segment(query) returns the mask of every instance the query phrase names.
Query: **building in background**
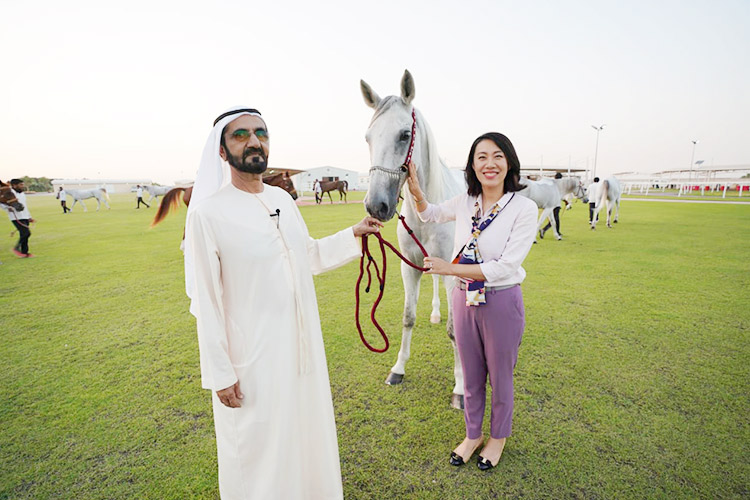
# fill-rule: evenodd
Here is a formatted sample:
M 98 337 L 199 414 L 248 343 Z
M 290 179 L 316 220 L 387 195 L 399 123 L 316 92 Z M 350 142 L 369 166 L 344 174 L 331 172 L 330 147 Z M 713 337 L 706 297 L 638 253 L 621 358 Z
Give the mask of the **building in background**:
M 118 193 L 127 193 L 132 191 L 136 185 L 143 185 L 152 184 L 151 179 L 140 179 L 53 179 L 52 182 L 54 193 L 61 186 L 66 190 L 75 189 L 73 190 L 83 189 L 81 190 L 92 189 L 102 187 L 106 189 L 109 194 Z

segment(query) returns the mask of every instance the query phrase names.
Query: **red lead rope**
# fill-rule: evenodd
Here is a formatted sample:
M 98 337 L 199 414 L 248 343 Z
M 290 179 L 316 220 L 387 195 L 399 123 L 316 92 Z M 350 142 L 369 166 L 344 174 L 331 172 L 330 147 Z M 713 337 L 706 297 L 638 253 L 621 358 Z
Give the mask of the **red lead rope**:
M 386 280 L 386 269 L 387 263 L 385 246 L 391 249 L 400 259 L 413 268 L 423 272 L 429 270 L 413 263 L 400 253 L 393 245 L 384 239 L 380 233 L 372 233 L 378 239 L 382 257 L 382 272 L 373 258 L 368 247 L 367 235 L 362 235 L 362 256 L 360 262 L 360 270 L 355 289 L 356 306 L 355 313 L 355 320 L 361 340 L 368 349 L 374 352 L 383 353 L 389 349 L 389 339 L 375 317 L 376 310 L 383 296 Z M 373 324 L 379 332 L 384 341 L 385 345 L 382 349 L 374 348 L 365 338 L 361 326 L 359 313 L 360 309 L 360 285 L 366 268 L 368 280 L 365 292 L 369 293 L 372 281 L 371 264 L 374 268 L 379 287 L 379 293 L 371 309 L 370 317 Z M 417 244 L 424 256 L 428 256 L 427 252 L 414 234 L 412 229 L 405 222 L 403 215 L 398 216 L 408 233 Z M 368 259 L 365 267 L 365 259 Z
M 427 271 L 427 268 L 420 267 L 407 259 L 390 243 L 385 240 L 380 233 L 372 233 L 379 241 L 382 259 L 382 272 L 373 258 L 368 248 L 367 235 L 362 235 L 362 256 L 360 262 L 360 272 L 356 283 L 355 292 L 356 303 L 355 316 L 356 325 L 362 342 L 370 351 L 381 353 L 387 351 L 389 347 L 389 339 L 375 317 L 376 310 L 383 296 L 386 279 L 386 270 L 387 264 L 385 246 L 389 247 L 400 259 L 413 268 L 423 272 Z M 381 349 L 374 348 L 365 338 L 362 329 L 359 316 L 360 304 L 360 285 L 366 268 L 368 280 L 365 292 L 369 293 L 372 280 L 370 266 L 374 267 L 379 287 L 379 293 L 371 309 L 370 316 L 372 322 L 379 332 L 386 345 Z M 416 131 L 416 115 L 414 107 L 411 112 L 412 117 L 411 138 L 405 161 L 400 168 L 402 172 L 406 173 L 413 153 Z M 419 247 L 424 257 L 429 256 L 421 243 L 414 234 L 413 230 L 407 225 L 403 216 L 399 214 L 399 218 L 409 234 Z M 363 264 L 367 258 L 367 265 Z

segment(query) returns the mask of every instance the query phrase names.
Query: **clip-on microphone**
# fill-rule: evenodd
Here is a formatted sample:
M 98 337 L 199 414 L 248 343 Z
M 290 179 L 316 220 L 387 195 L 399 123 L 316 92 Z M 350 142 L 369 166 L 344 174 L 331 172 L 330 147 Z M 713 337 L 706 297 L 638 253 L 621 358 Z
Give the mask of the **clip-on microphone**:
M 274 213 L 269 214 L 270 217 L 277 217 L 276 223 L 277 221 L 277 227 L 279 227 L 280 217 L 280 210 L 281 209 L 277 208 Z

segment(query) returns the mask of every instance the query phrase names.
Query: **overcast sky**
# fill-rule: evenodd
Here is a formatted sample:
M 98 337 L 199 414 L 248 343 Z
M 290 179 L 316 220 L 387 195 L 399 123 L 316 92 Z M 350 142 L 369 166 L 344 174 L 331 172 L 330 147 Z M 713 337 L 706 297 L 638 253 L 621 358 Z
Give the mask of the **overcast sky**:
M 441 1 L 240 1 L 17 2 L 0 0 L 0 96 L 0 179 L 24 175 L 60 178 L 149 178 L 165 184 L 193 177 L 214 118 L 230 105 L 245 104 L 260 109 L 269 126 L 271 138 L 270 166 L 303 169 L 329 165 L 366 172 L 370 160 L 364 135 L 372 113 L 362 100 L 358 80 L 365 79 L 381 97 L 398 93 L 403 70 L 409 68 L 416 82 L 415 104 L 430 123 L 442 155 L 450 166 L 463 165 L 474 137 L 491 130 L 505 133 L 515 144 L 523 165 L 593 166 L 596 133 L 590 126 L 606 124 L 599 145 L 597 173 L 689 168 L 694 138 L 699 140 L 694 158 L 713 165 L 750 164 L 750 0 L 674 1 Z

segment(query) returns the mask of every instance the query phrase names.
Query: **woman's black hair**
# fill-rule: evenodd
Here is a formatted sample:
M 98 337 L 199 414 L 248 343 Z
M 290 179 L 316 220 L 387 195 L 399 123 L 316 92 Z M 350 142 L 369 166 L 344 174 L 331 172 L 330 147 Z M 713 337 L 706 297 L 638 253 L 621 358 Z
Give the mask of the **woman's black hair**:
M 495 132 L 490 132 L 482 135 L 475 140 L 472 145 L 469 154 L 465 171 L 465 177 L 468 188 L 467 191 L 468 195 L 475 197 L 482 193 L 482 187 L 473 168 L 473 162 L 476 148 L 479 143 L 484 140 L 490 140 L 496 144 L 504 153 L 508 165 L 508 169 L 504 181 L 504 192 L 506 193 L 518 191 L 524 188 L 519 184 L 520 172 L 520 163 L 514 147 L 510 140 L 505 135 Z

